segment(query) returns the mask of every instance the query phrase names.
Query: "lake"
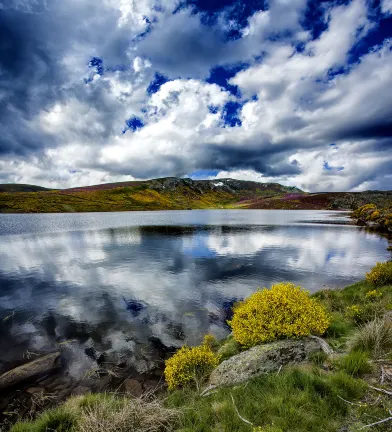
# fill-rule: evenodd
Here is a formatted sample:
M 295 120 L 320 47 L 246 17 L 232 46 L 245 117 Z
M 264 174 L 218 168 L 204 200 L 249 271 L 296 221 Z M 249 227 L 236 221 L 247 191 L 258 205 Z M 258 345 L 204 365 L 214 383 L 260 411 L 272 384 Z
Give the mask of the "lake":
M 348 213 L 326 211 L 212 210 L 208 211 L 186 211 L 56 214 L 0 215 L 0 371 L 24 356 L 56 348 L 62 343 L 66 346 L 68 372 L 76 376 L 82 375 L 102 352 L 118 359 L 123 358 L 139 369 L 148 368 L 153 358 L 166 349 L 199 342 L 203 334 L 210 332 L 221 338 L 229 332 L 226 323 L 234 302 L 249 295 L 259 287 L 269 287 L 275 282 L 292 281 L 313 292 L 326 287 L 340 287 L 360 280 L 377 261 L 384 261 L 390 257 L 386 238 L 349 224 Z

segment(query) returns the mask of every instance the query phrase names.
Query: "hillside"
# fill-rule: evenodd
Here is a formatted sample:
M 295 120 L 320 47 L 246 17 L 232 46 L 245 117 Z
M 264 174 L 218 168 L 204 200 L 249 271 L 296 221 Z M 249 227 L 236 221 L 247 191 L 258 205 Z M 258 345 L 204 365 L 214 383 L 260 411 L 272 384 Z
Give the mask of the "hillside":
M 169 177 L 151 180 L 104 184 L 60 190 L 43 190 L 39 186 L 17 185 L 3 185 L 0 191 L 0 212 L 5 213 L 71 212 L 97 212 L 143 210 L 211 209 L 224 208 L 251 209 L 350 209 L 371 202 L 381 205 L 392 201 L 392 192 L 328 193 L 308 194 L 295 187 L 288 187 L 275 183 L 263 183 L 230 179 L 210 180 L 195 180 Z
M 20 192 L 32 192 L 45 191 L 52 190 L 50 189 L 39 186 L 26 184 L 15 184 L 11 183 L 9 184 L 0 184 L 0 193 L 3 192 L 11 193 Z

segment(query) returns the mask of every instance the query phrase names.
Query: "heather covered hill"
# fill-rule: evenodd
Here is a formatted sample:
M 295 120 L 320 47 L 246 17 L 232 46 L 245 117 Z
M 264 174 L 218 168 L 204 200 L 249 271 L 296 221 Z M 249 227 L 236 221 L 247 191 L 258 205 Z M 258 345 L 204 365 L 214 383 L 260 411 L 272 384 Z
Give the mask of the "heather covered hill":
M 7 213 L 68 212 L 96 212 L 146 210 L 214 209 L 317 209 L 351 210 L 368 203 L 374 203 L 381 206 L 392 204 L 392 191 L 381 191 L 322 193 L 306 193 L 296 187 L 289 187 L 274 183 L 263 183 L 230 179 L 208 180 L 194 180 L 187 178 L 170 177 L 144 181 L 113 183 L 59 190 L 46 190 L 37 186 L 10 185 L 0 192 L 0 212 Z
M 300 188 L 286 187 L 276 183 L 262 183 L 229 179 L 215 180 L 198 180 L 171 178 L 172 177 L 145 181 L 106 184 L 61 190 L 46 191 L 33 193 L 0 193 L 0 212 L 19 213 L 42 212 L 74 212 L 107 211 L 150 210 L 231 208 L 241 206 L 241 203 L 260 198 L 282 197 L 289 193 L 302 194 Z

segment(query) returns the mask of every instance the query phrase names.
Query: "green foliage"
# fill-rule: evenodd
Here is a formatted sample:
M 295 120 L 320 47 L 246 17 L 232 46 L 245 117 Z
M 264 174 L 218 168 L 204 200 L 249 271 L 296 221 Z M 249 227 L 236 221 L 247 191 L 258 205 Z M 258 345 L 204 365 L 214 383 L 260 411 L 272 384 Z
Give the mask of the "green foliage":
M 367 281 L 377 286 L 383 286 L 388 284 L 392 284 L 392 261 L 382 263 L 378 262 L 371 270 L 370 272 L 366 273 L 366 277 Z
M 379 319 L 376 319 L 360 327 L 351 339 L 350 344 L 353 350 L 359 351 L 359 350 L 368 352 L 371 355 L 376 358 L 382 357 L 392 352 L 392 318 L 384 317 Z
M 358 377 L 370 372 L 372 369 L 368 356 L 365 352 L 359 351 L 352 351 L 343 357 L 337 362 L 337 366 L 343 371 L 352 376 Z
M 323 334 L 329 325 L 329 318 L 324 309 L 316 299 L 310 297 L 304 289 L 291 283 L 279 283 L 268 289 L 259 290 L 242 302 L 235 305 L 233 318 L 230 322 L 235 340 L 245 347 L 250 347 L 265 342 L 286 337 L 306 336 L 312 333 Z

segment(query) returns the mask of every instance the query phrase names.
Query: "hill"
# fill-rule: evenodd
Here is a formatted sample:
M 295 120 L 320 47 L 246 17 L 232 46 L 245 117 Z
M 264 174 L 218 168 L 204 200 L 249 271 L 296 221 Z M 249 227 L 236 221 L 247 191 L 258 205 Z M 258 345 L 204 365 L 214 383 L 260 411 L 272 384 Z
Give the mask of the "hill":
M 223 208 L 252 209 L 351 209 L 370 202 L 374 202 L 383 205 L 387 202 L 392 202 L 392 192 L 382 192 L 374 191 L 355 193 L 328 193 L 308 194 L 295 187 L 288 187 L 275 183 L 263 183 L 230 179 L 208 180 L 194 180 L 187 178 L 179 178 L 170 177 L 153 180 L 103 184 L 60 190 L 43 190 L 37 186 L 16 185 L 8 185 L 8 190 L 0 192 L 0 212 L 5 213 L 69 212 L 93 212 L 147 210 L 212 209 Z M 18 186 L 22 189 L 19 193 Z
M 31 185 L 27 184 L 15 184 L 9 183 L 11 184 L 0 184 L 0 193 L 3 192 L 11 193 L 20 192 L 30 192 L 47 191 L 52 189 L 45 188 L 40 186 Z

